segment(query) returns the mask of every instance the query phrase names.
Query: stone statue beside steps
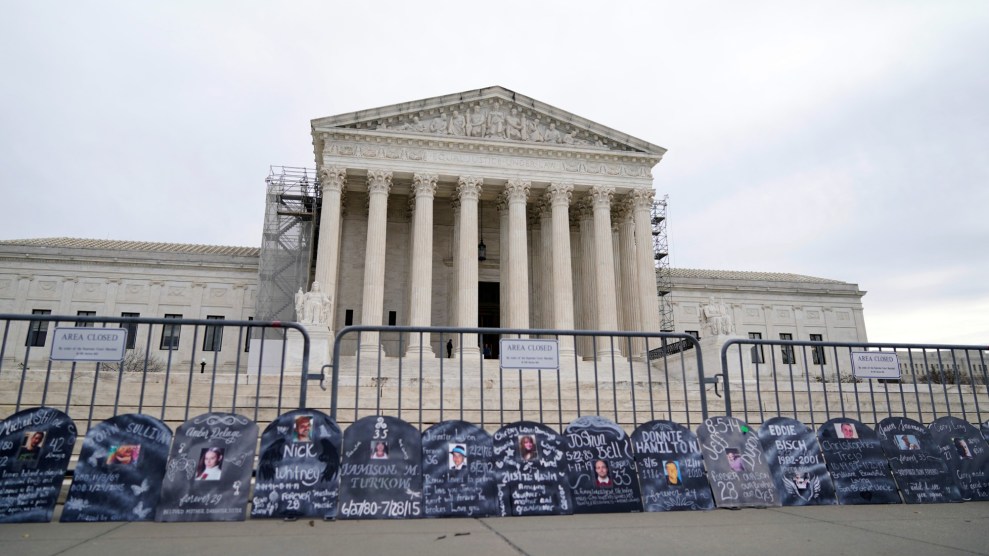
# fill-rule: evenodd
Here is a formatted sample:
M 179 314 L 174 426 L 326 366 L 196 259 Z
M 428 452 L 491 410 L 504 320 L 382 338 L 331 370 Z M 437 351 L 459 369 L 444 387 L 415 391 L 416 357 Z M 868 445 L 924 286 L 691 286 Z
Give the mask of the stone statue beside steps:
M 312 285 L 311 290 L 307 293 L 303 293 L 301 287 L 295 296 L 295 301 L 296 317 L 300 323 L 309 324 L 329 324 L 329 317 L 330 299 L 328 295 L 322 292 L 318 282 L 314 281 Z
M 735 334 L 735 327 L 730 310 L 723 301 L 712 296 L 709 300 L 709 304 L 705 305 L 702 309 L 702 314 L 705 320 L 706 331 L 710 336 L 727 335 Z

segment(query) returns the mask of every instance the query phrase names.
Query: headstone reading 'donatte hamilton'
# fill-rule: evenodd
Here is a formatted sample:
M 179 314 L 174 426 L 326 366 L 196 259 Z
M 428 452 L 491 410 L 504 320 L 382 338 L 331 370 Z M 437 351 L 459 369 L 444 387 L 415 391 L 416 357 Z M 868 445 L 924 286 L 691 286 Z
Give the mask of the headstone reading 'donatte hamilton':
M 708 476 L 718 507 L 756 507 L 781 506 L 780 498 L 770 469 L 764 457 L 762 446 L 756 433 L 745 423 L 735 418 L 717 415 L 708 419 L 698 427 L 697 435 L 701 445 Z
M 835 490 L 830 475 L 827 470 L 823 455 L 815 432 L 796 419 L 782 417 L 775 417 L 763 423 L 758 434 L 778 488 L 783 506 L 824 505 L 836 505 Z
M 565 431 L 565 470 L 573 501 L 573 513 L 642 512 L 642 505 L 637 474 L 630 441 L 626 433 L 617 424 L 598 416 L 585 416 L 572 421 Z
M 818 437 L 826 462 L 827 469 L 831 475 L 839 504 L 847 505 L 864 504 L 885 504 L 901 502 L 895 483 L 890 474 L 888 463 L 880 442 L 874 431 L 860 422 L 849 418 L 842 417 L 829 420 L 818 429 Z
M 633 433 L 631 439 L 636 461 L 645 511 L 706 510 L 714 509 L 714 500 L 704 467 L 704 460 L 696 435 L 684 426 L 671 421 L 657 420 L 640 425 Z
M 566 484 L 563 438 L 552 429 L 542 424 L 526 421 L 520 421 L 501 427 L 494 435 L 494 457 L 495 469 L 498 476 L 498 493 L 499 515 L 506 516 L 572 514 L 573 504 Z
M 340 505 L 338 519 L 389 519 L 422 517 L 423 511 L 421 463 L 422 459 L 421 438 L 420 432 L 405 421 L 390 416 L 370 416 L 360 419 L 347 428 L 344 434 L 343 459 L 340 475 Z
M 160 420 L 144 414 L 126 414 L 113 417 L 98 424 L 88 431 L 82 446 L 72 483 L 60 518 L 61 522 L 148 521 L 154 519 L 172 438 L 172 430 Z
M 493 441 L 490 434 L 473 424 L 457 420 L 442 422 L 434 425 L 422 433 L 423 493 L 425 517 L 479 517 L 495 515 L 498 509 L 497 500 L 497 487 L 493 459 Z
M 72 420 L 65 413 L 53 408 L 42 407 L 22 410 L 0 422 L 0 523 L 43 523 L 51 520 L 76 438 L 76 428 Z
M 937 419 L 928 426 L 933 440 L 940 450 L 942 456 L 948 467 L 950 476 L 954 478 L 963 500 L 985 501 L 989 499 L 989 446 L 979 430 L 971 424 L 956 417 L 947 416 Z
M 283 414 L 267 426 L 261 436 L 261 446 L 251 509 L 251 518 L 279 518 L 283 519 L 308 518 L 334 519 L 337 511 L 339 484 L 338 477 L 342 439 L 338 425 L 327 414 L 311 409 L 300 409 Z
M 258 434 L 258 426 L 245 416 L 228 413 L 206 413 L 183 423 L 175 432 L 155 519 L 160 522 L 215 521 L 241 521 L 245 519 Z
M 906 503 L 938 503 L 960 501 L 959 489 L 953 478 L 949 476 L 947 465 L 943 458 L 940 449 L 931 437 L 929 430 L 917 421 L 904 417 L 889 417 L 879 422 L 876 430 L 888 459 L 895 480 Z

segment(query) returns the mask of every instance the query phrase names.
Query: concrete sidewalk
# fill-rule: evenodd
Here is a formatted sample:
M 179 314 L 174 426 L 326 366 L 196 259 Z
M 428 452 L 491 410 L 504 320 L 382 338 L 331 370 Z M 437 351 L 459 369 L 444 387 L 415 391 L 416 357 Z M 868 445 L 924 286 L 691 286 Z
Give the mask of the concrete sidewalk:
M 323 522 L 306 520 L 294 522 L 254 520 L 233 523 L 177 524 L 141 523 L 0 525 L 0 555 L 33 555 L 102 556 L 125 554 L 143 556 L 209 553 L 213 556 L 315 554 L 492 555 L 659 554 L 734 555 L 757 554 L 822 554 L 917 555 L 989 554 L 989 501 L 957 504 L 865 506 L 842 506 L 655 513 L 509 518 Z

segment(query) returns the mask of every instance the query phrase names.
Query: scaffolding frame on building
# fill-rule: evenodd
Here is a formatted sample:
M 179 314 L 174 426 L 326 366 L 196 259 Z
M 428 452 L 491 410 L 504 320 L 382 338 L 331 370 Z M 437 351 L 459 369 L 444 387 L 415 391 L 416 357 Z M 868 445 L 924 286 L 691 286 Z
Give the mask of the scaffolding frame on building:
M 669 258 L 669 245 L 667 233 L 667 217 L 668 195 L 664 195 L 662 200 L 654 200 L 651 213 L 651 220 L 653 241 L 654 261 L 656 272 L 656 282 L 659 305 L 661 332 L 675 332 L 675 327 L 672 294 L 673 284 Z

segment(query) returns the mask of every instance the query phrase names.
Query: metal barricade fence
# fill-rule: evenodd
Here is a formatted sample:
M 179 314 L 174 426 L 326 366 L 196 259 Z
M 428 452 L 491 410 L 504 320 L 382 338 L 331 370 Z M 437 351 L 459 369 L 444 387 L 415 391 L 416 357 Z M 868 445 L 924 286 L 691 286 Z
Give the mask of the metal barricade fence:
M 975 424 L 983 423 L 989 416 L 989 349 L 985 346 L 867 343 L 741 339 L 731 339 L 721 349 L 721 378 L 724 382 L 726 414 L 736 416 L 751 425 L 759 425 L 775 415 L 795 418 L 814 428 L 836 417 L 850 417 L 872 426 L 888 416 L 905 416 L 926 424 L 942 416 L 955 416 Z M 864 379 L 855 377 L 852 365 L 853 352 L 891 353 L 896 355 L 900 373 L 900 379 Z
M 94 423 L 120 414 L 143 413 L 159 418 L 174 430 L 179 424 L 199 414 L 212 411 L 239 413 L 261 423 L 269 422 L 282 412 L 306 406 L 308 382 L 321 376 L 308 374 L 309 336 L 304 327 L 294 323 L 240 320 L 0 314 L 0 420 L 28 407 L 47 406 L 65 411 L 75 422 L 81 438 Z M 127 329 L 126 354 L 122 361 L 104 362 L 53 361 L 51 330 L 63 327 L 76 327 L 81 331 L 96 328 Z
M 688 334 L 532 329 L 383 326 L 353 326 L 339 330 L 334 341 L 331 415 L 343 426 L 368 415 L 392 415 L 423 429 L 437 422 L 454 419 L 472 422 L 491 431 L 510 422 L 529 420 L 557 426 L 561 430 L 572 420 L 583 415 L 599 415 L 613 420 L 629 432 L 642 423 L 656 419 L 670 419 L 693 428 L 708 416 L 707 386 L 697 340 Z M 559 369 L 532 369 L 502 368 L 496 352 L 477 340 L 532 338 L 556 339 L 561 353 Z M 587 350 L 588 357 L 566 354 L 576 344 Z M 666 346 L 687 343 L 695 349 L 663 350 Z M 647 352 L 663 352 L 653 360 L 645 357 Z M 457 346 L 448 353 L 446 345 L 451 341 Z

